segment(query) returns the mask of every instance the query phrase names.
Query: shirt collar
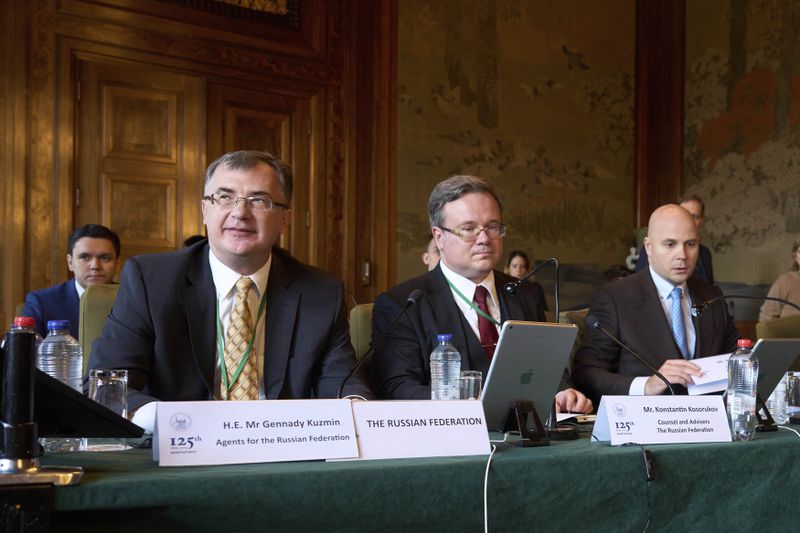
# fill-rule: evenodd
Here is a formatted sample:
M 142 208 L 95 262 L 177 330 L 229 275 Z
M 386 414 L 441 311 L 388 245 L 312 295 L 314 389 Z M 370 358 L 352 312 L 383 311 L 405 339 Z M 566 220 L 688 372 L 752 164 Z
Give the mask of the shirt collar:
M 217 258 L 211 249 L 209 249 L 209 262 L 218 300 L 226 297 L 233 289 L 241 275 L 228 267 Z M 259 292 L 259 297 L 265 294 L 267 284 L 272 260 L 272 253 L 265 264 L 254 273 L 248 276 L 255 284 Z
M 76 279 L 73 279 L 74 285 L 77 292 L 78 298 L 79 300 L 85 291 L 86 289 L 79 284 Z
M 489 292 L 494 302 L 498 302 L 495 286 L 495 278 L 493 269 L 489 274 L 479 285 L 448 268 L 443 258 L 439 260 L 439 265 L 446 279 L 466 297 L 472 299 L 478 285 L 484 286 Z
M 651 265 L 648 267 L 649 271 L 657 290 L 659 297 L 663 300 L 668 299 L 670 294 L 675 287 L 679 287 L 682 289 L 682 293 L 684 297 L 688 298 L 687 283 L 684 281 L 683 283 L 676 285 L 660 276 L 659 274 L 655 272 Z

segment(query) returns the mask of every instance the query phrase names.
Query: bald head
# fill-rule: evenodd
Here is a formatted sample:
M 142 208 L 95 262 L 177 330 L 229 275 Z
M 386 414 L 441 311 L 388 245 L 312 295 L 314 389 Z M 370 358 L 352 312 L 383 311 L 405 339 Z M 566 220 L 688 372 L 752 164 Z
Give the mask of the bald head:
M 644 240 L 645 249 L 651 266 L 658 275 L 676 285 L 683 283 L 694 272 L 699 250 L 699 241 L 697 228 L 691 214 L 684 208 L 676 204 L 667 204 L 656 209 L 652 214 L 649 221 L 648 234 Z

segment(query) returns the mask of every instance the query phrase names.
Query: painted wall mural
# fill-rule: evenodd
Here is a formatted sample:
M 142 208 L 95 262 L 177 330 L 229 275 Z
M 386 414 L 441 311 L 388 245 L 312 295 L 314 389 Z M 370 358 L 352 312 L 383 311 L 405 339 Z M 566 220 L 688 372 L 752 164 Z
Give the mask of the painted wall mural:
M 633 205 L 634 5 L 633 0 L 551 2 L 544 0 L 404 0 L 399 3 L 398 172 L 398 281 L 423 272 L 420 256 L 429 233 L 426 205 L 431 188 L 440 180 L 457 173 L 477 174 L 494 181 L 505 199 L 504 217 L 510 231 L 503 244 L 506 252 L 519 247 L 538 260 L 554 255 L 570 266 L 576 284 L 563 295 L 567 301 L 584 302 L 609 265 L 623 263 L 633 241 Z
M 687 2 L 685 153 L 685 181 L 687 192 L 698 194 L 707 201 L 707 214 L 703 240 L 713 251 L 716 278 L 724 282 L 750 285 L 765 295 L 766 287 L 790 265 L 790 247 L 800 232 L 800 3 L 768 0 L 705 0 L 701 2 Z

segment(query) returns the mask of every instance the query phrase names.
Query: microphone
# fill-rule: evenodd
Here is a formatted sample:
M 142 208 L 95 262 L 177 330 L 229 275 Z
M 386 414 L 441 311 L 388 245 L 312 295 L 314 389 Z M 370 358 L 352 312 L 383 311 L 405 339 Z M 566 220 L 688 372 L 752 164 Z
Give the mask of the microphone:
M 599 321 L 595 321 L 592 326 L 606 335 L 618 345 L 629 352 L 638 361 L 650 370 L 656 376 L 667 385 L 668 389 L 672 395 L 675 395 L 674 389 L 667 379 L 656 369 L 648 363 L 639 355 L 600 325 Z
M 341 399 L 343 390 L 347 382 L 363 365 L 366 360 L 371 356 L 375 349 L 383 340 L 389 332 L 410 307 L 417 303 L 421 298 L 423 294 L 422 289 L 414 289 L 409 295 L 403 307 L 395 316 L 381 335 L 370 347 L 364 355 L 352 368 L 342 381 L 337 393 L 337 399 Z
M 719 299 L 737 299 L 760 300 L 758 301 L 766 300 L 777 301 L 794 308 L 800 311 L 800 306 L 788 300 L 780 298 L 767 296 L 761 297 L 756 296 L 734 295 L 718 295 L 697 305 L 692 305 L 690 311 L 692 316 L 696 318 L 700 316 L 706 308 Z
M 555 271 L 554 280 L 555 312 L 556 322 L 559 322 L 559 260 L 555 257 L 550 257 L 535 267 L 522 278 L 508 283 L 504 285 L 504 290 L 506 294 L 515 295 L 520 285 L 525 282 L 544 266 L 549 263 L 553 263 Z

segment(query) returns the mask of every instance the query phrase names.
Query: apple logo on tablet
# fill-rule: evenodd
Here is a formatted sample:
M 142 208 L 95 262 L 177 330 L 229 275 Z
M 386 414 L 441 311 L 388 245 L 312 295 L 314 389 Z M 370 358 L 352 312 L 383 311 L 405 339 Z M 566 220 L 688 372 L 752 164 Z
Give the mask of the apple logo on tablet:
M 527 369 L 529 370 L 521 374 L 520 379 L 520 383 L 523 384 L 531 384 L 532 380 L 533 370 L 531 369 Z

